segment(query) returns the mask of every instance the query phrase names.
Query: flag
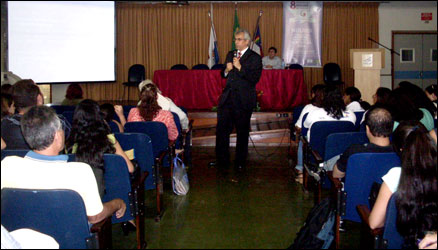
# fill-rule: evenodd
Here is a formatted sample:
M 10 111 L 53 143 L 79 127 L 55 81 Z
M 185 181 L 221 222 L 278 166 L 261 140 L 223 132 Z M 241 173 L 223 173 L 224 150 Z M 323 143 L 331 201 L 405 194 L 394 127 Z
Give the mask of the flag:
M 257 27 L 255 36 L 253 41 L 252 42 L 252 50 L 253 50 L 258 53 L 262 58 L 263 56 L 262 44 L 261 39 L 259 26 L 257 23 Z
M 231 45 L 232 50 L 235 50 L 236 49 L 235 44 L 235 39 L 234 35 L 236 31 L 240 29 L 240 27 L 237 14 L 237 8 L 235 8 L 235 12 L 234 23 L 233 30 L 232 43 L 232 47 Z
M 209 68 L 212 68 L 212 66 L 218 63 L 219 63 L 219 58 L 218 49 L 215 31 L 214 26 L 212 21 L 212 23 L 210 35 L 209 49 L 208 60 L 208 64 Z

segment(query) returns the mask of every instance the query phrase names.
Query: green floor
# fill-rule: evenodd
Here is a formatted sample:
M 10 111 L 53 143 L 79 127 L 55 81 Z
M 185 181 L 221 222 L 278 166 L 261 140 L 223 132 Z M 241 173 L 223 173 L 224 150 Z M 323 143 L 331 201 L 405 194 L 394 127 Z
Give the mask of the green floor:
M 190 190 L 187 196 L 178 196 L 173 194 L 170 186 L 165 186 L 164 200 L 165 212 L 160 222 L 154 222 L 154 190 L 147 191 L 146 196 L 147 215 L 146 222 L 146 240 L 149 248 L 154 249 L 197 248 L 270 248 L 286 248 L 290 246 L 313 205 L 313 194 L 303 192 L 301 186 L 293 181 L 293 174 L 288 161 L 287 147 L 278 148 L 270 147 L 253 149 L 249 149 L 249 162 L 247 172 L 241 176 L 231 173 L 225 177 L 218 175 L 216 169 L 207 167 L 209 161 L 214 160 L 214 148 L 210 147 L 193 148 L 193 166 L 189 169 Z M 120 225 L 116 224 L 113 227 L 113 248 L 136 248 L 136 241 L 134 232 L 124 237 Z M 341 235 L 341 248 L 359 248 L 357 225 L 353 225 L 348 235 Z

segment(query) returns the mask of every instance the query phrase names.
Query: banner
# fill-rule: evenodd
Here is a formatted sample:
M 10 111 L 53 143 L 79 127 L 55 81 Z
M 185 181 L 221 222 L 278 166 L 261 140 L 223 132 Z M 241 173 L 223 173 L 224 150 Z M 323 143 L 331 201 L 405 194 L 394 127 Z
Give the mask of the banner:
M 283 59 L 287 66 L 291 64 L 299 64 L 304 67 L 321 67 L 322 22 L 323 8 L 323 1 L 288 1 L 283 3 L 283 53 Z
M 251 49 L 258 53 L 263 59 L 263 53 L 262 44 L 261 40 L 260 31 L 259 25 L 257 23 L 257 27 L 255 35 L 253 40 L 251 44 Z

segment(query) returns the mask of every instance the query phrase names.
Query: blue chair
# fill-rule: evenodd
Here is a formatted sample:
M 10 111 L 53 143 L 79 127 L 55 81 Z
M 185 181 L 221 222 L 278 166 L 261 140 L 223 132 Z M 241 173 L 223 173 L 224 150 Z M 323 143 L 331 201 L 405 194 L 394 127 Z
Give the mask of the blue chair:
M 292 112 L 292 116 L 291 129 L 290 127 L 291 132 L 290 134 L 291 140 L 296 140 L 296 137 L 294 133 L 295 127 L 296 122 L 297 122 L 302 111 L 305 106 L 303 104 L 302 106 L 298 106 L 293 108 Z
M 289 65 L 288 69 L 292 69 L 303 70 L 303 67 L 299 64 L 292 64 L 290 65 Z
M 73 121 L 74 111 L 64 111 L 62 114 L 67 120 L 70 124 L 73 124 Z
M 176 64 L 174 65 L 169 69 L 174 70 L 188 70 L 188 67 L 186 65 L 182 64 Z
M 365 112 L 366 111 L 361 111 L 357 112 L 354 112 L 356 117 L 355 128 L 356 126 L 356 131 L 360 131 L 360 129 L 361 123 L 360 123 Z
M 9 231 L 25 228 L 29 228 L 51 236 L 56 240 L 59 245 L 60 249 L 110 248 L 111 248 L 111 221 L 110 217 L 101 222 L 96 224 L 90 229 L 88 224 L 88 220 L 84 203 L 82 198 L 76 191 L 63 189 L 44 190 L 30 189 L 2 188 L 1 193 L 1 217 L 2 225 Z M 99 234 L 98 237 L 95 233 Z
M 1 150 L 1 160 L 8 156 L 18 156 L 23 157 L 31 150 L 13 150 L 3 149 L 5 150 Z
M 193 66 L 192 69 L 193 70 L 208 70 L 211 69 L 207 66 L 209 65 L 204 64 L 197 64 Z
M 183 141 L 183 134 L 181 124 L 179 117 L 176 113 L 172 112 L 171 112 L 173 116 L 176 126 L 178 130 L 178 137 L 175 142 L 175 148 L 178 149 L 182 149 Z
M 396 223 L 397 219 L 397 215 L 396 198 L 399 195 L 396 191 L 391 197 L 388 203 L 387 209 L 386 212 L 385 221 L 382 240 L 383 238 L 383 248 L 390 249 L 401 249 L 403 245 L 404 241 L 403 237 L 400 234 L 397 229 Z
M 110 128 L 112 133 L 120 133 L 120 130 L 118 126 L 115 122 L 112 121 L 108 123 L 108 124 Z
M 211 70 L 222 70 L 224 68 L 224 64 L 216 64 L 212 66 Z

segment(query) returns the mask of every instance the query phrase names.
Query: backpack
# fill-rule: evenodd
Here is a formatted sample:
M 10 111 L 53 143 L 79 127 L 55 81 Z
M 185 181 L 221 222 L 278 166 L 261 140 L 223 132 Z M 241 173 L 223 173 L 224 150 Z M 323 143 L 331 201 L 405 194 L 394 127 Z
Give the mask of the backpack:
M 312 208 L 312 209 L 308 215 L 305 222 L 303 226 L 297 234 L 293 244 L 288 249 L 328 249 L 331 245 L 334 239 L 334 228 L 336 215 L 335 205 L 332 198 L 326 198 Z

